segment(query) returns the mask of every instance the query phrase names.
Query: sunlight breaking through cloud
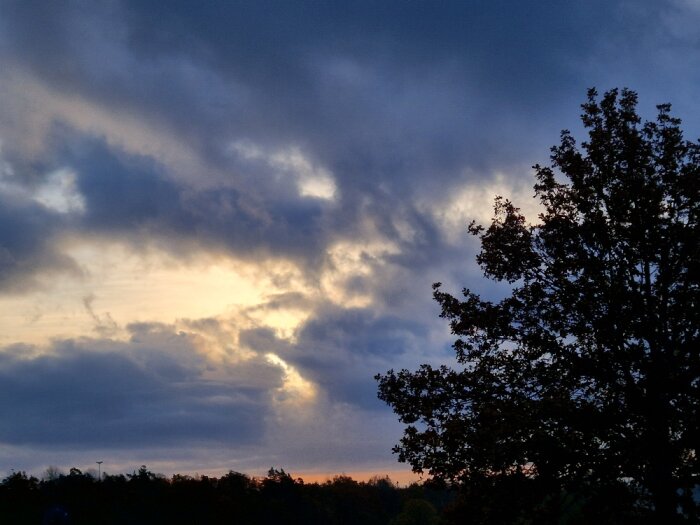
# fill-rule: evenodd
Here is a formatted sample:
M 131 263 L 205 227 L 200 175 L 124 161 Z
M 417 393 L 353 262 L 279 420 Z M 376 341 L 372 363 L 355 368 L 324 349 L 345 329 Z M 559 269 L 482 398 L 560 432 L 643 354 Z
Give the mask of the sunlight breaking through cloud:
M 336 303 L 349 308 L 367 308 L 372 302 L 373 288 L 370 284 L 376 268 L 386 265 L 385 256 L 400 253 L 400 249 L 391 241 L 378 239 L 372 240 L 367 240 L 363 242 L 341 241 L 330 247 L 327 254 L 328 265 L 321 277 L 321 286 L 327 298 Z
M 335 200 L 337 188 L 332 173 L 323 167 L 317 166 L 308 159 L 298 147 L 291 147 L 273 151 L 267 151 L 263 148 L 247 140 L 233 141 L 228 150 L 248 160 L 262 162 L 274 169 L 280 175 L 289 176 L 294 178 L 300 197 L 312 197 L 331 201 Z
M 534 180 L 531 170 L 522 170 L 530 176 L 517 178 L 508 175 L 502 172 L 495 172 L 488 183 L 478 182 L 469 182 L 456 189 L 439 206 L 432 202 L 423 204 L 426 210 L 430 211 L 441 224 L 449 240 L 455 243 L 463 242 L 467 226 L 472 219 L 482 224 L 488 224 L 493 216 L 494 197 L 498 195 L 510 200 L 519 208 L 529 222 L 537 224 L 538 214 L 542 211 L 539 202 L 534 199 L 532 187 Z M 513 168 L 516 172 L 521 170 Z
M 280 368 L 283 372 L 283 383 L 279 388 L 274 400 L 283 405 L 291 405 L 291 406 L 308 404 L 316 398 L 317 390 L 314 384 L 302 377 L 296 369 L 277 355 L 273 353 L 268 353 L 264 355 L 268 362 Z

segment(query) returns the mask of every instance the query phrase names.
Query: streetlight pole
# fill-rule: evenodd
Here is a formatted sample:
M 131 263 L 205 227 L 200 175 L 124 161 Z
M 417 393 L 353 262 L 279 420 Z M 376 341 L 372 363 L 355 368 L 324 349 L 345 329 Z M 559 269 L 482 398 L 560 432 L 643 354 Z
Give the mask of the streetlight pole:
M 96 461 L 96 462 L 98 465 L 98 481 L 101 481 L 101 463 L 102 465 L 103 461 Z

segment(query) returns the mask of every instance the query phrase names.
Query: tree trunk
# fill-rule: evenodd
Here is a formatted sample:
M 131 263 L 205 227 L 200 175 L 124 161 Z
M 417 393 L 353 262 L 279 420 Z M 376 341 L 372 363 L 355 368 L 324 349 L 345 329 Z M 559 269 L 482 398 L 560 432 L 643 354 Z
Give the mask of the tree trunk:
M 678 506 L 678 497 L 673 473 L 674 457 L 670 433 L 669 406 L 665 393 L 663 360 L 652 360 L 652 369 L 650 373 L 648 406 L 649 410 L 647 442 L 647 456 L 649 460 L 647 476 L 647 486 L 650 491 L 654 509 L 654 521 L 659 525 L 679 523 Z

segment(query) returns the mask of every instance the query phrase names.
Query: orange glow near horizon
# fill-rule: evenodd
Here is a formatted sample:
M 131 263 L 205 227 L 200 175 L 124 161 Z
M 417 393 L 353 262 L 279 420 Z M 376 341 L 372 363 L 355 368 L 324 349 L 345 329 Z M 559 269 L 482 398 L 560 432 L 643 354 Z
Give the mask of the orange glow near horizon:
M 376 477 L 383 478 L 388 476 L 393 483 L 402 486 L 407 486 L 412 483 L 425 481 L 427 478 L 421 476 L 408 470 L 394 470 L 380 471 L 361 470 L 357 471 L 337 472 L 294 472 L 290 474 L 294 479 L 299 478 L 303 479 L 305 483 L 322 483 L 333 480 L 333 478 L 340 476 L 347 476 L 358 482 L 365 482 Z

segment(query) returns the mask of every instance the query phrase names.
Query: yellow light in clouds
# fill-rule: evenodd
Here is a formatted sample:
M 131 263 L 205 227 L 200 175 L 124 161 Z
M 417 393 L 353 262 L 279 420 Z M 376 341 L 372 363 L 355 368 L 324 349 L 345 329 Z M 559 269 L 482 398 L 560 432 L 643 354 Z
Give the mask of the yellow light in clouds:
M 282 369 L 283 373 L 283 383 L 279 390 L 281 395 L 276 400 L 282 404 L 300 404 L 307 403 L 314 400 L 316 396 L 316 388 L 313 383 L 303 378 L 296 369 L 274 353 L 268 353 L 264 355 L 268 362 Z
M 219 315 L 234 306 L 255 304 L 261 301 L 263 292 L 244 266 L 223 258 L 204 258 L 183 262 L 161 252 L 145 253 L 135 253 L 125 246 L 117 244 L 81 244 L 69 249 L 68 253 L 82 265 L 87 276 L 84 284 L 93 288 L 101 310 L 108 311 L 116 318 L 143 321 L 160 320 L 170 322 L 177 318 L 201 318 Z
M 356 242 L 342 241 L 334 244 L 327 252 L 328 265 L 321 278 L 321 287 L 326 297 L 336 303 L 349 307 L 361 308 L 369 306 L 372 302 L 371 292 L 356 287 L 352 280 L 360 280 L 371 276 L 376 267 L 385 264 L 384 257 L 400 252 L 398 248 L 394 243 L 379 239 L 362 242 Z
M 298 176 L 297 184 L 300 195 L 313 197 L 330 200 L 335 199 L 336 187 L 335 182 L 331 173 L 327 170 L 321 167 L 315 167 L 302 153 L 297 147 L 292 149 L 275 154 L 272 158 L 273 164 L 293 172 Z
M 502 173 L 495 173 L 489 181 L 477 178 L 475 182 L 467 184 L 460 188 L 455 189 L 443 203 L 422 203 L 421 208 L 428 210 L 442 225 L 450 241 L 457 243 L 463 243 L 466 233 L 466 225 L 473 220 L 483 224 L 489 224 L 493 216 L 493 210 L 494 198 L 499 195 L 512 201 L 515 206 L 519 208 L 529 222 L 534 223 L 538 222 L 538 215 L 542 210 L 538 200 L 533 198 L 532 184 L 534 179 L 525 177 L 515 178 L 509 177 Z
M 253 320 L 256 325 L 261 326 L 265 326 L 273 329 L 277 337 L 289 340 L 295 342 L 296 329 L 305 321 L 309 318 L 311 311 L 302 309 L 292 308 L 285 308 L 272 310 L 264 309 L 255 309 L 245 312 L 247 317 Z
M 215 317 L 232 317 L 264 303 L 268 294 L 285 292 L 296 287 L 296 281 L 286 264 L 256 264 L 239 262 L 222 257 L 201 257 L 184 263 L 162 252 L 137 253 L 125 245 L 80 239 L 65 243 L 65 252 L 76 261 L 83 275 L 49 276 L 42 289 L 20 295 L 0 297 L 0 344 L 19 342 L 42 344 L 53 338 L 66 338 L 82 336 L 106 336 L 117 338 L 126 336 L 122 328 L 132 322 L 152 322 L 173 323 L 179 319 L 199 319 Z M 304 317 L 301 313 L 286 313 L 282 310 L 267 314 L 263 311 L 248 319 L 250 325 L 265 324 L 289 334 Z

